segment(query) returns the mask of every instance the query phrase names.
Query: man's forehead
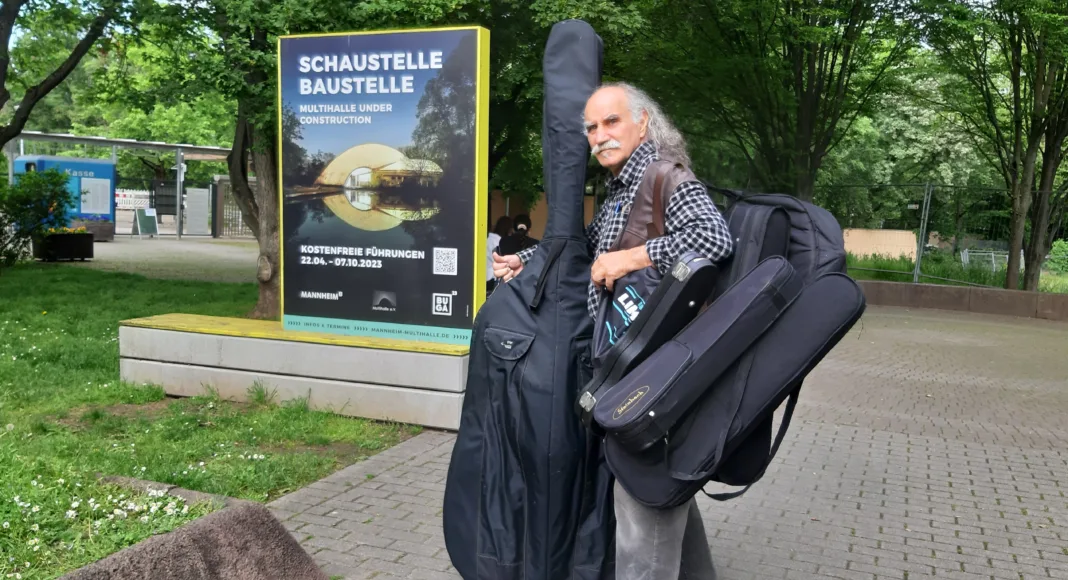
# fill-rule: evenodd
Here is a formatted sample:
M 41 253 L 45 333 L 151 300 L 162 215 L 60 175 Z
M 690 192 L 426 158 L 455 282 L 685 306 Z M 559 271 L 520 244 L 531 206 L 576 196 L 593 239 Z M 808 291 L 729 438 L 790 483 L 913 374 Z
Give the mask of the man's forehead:
M 590 121 L 598 121 L 606 119 L 614 115 L 622 115 L 626 110 L 626 99 L 623 91 L 615 87 L 611 87 L 598 90 L 592 95 L 588 101 L 585 110 L 586 119 Z

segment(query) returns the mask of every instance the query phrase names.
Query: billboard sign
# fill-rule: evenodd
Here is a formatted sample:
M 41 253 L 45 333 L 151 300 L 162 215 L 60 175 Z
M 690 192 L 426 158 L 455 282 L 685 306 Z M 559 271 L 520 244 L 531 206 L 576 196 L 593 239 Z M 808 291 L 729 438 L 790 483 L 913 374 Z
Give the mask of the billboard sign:
M 288 36 L 279 38 L 279 168 L 281 187 L 282 312 L 284 329 L 456 345 L 468 345 L 474 316 L 485 297 L 486 202 L 488 149 L 488 31 L 480 26 L 423 30 Z

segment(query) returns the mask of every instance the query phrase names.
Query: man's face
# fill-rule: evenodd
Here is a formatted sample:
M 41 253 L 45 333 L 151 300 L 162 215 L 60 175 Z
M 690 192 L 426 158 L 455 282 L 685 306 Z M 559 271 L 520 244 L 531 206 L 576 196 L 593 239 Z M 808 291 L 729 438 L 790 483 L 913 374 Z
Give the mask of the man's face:
M 602 166 L 610 170 L 614 175 L 618 175 L 633 152 L 645 139 L 647 128 L 647 114 L 643 112 L 640 120 L 636 123 L 629 109 L 625 92 L 619 87 L 606 87 L 595 92 L 587 102 L 585 110 L 585 127 L 592 152 Z

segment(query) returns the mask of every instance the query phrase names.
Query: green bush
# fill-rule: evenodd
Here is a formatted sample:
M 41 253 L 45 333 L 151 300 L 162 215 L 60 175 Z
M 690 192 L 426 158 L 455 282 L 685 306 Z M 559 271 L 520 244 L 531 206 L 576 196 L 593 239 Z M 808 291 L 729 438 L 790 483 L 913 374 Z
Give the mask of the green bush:
M 1068 240 L 1058 240 L 1053 243 L 1049 257 L 1046 264 L 1046 268 L 1053 273 L 1064 274 L 1068 274 Z
M 66 227 L 73 200 L 67 188 L 67 177 L 56 169 L 17 175 L 13 185 L 0 182 L 0 268 L 9 267 L 27 255 L 30 243 L 48 229 Z

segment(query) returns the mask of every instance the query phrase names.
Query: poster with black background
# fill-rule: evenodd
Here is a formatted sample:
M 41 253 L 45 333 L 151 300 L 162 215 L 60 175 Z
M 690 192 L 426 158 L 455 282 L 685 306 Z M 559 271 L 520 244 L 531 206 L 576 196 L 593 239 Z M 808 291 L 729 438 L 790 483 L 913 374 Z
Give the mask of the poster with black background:
M 282 37 L 279 41 L 279 79 L 282 201 L 283 325 L 287 329 L 461 345 L 469 343 L 473 314 L 483 299 L 485 260 L 484 190 L 486 159 L 485 46 L 489 34 L 484 28 L 472 28 Z

